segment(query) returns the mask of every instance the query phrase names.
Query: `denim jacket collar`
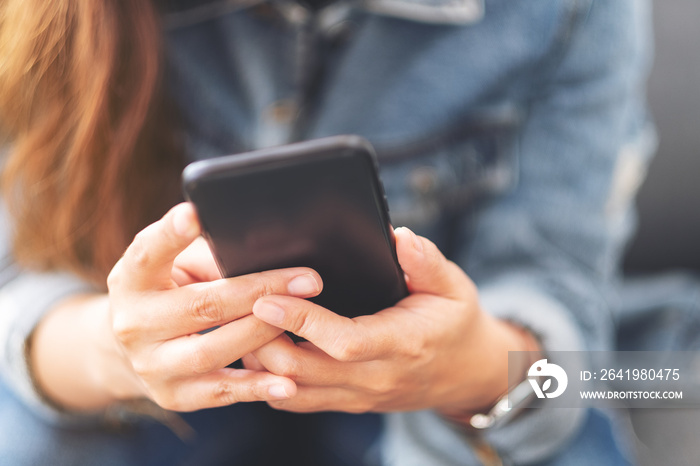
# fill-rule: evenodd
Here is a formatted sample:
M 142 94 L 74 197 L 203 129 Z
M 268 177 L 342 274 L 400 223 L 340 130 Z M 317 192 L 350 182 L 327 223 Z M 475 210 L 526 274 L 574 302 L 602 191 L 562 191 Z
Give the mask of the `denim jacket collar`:
M 356 0 L 359 8 L 378 14 L 414 21 L 435 24 L 468 24 L 478 22 L 484 15 L 484 0 Z M 166 0 L 160 2 L 166 28 L 171 29 L 194 24 L 242 9 L 270 1 L 270 0 Z M 284 2 L 290 0 L 278 0 Z

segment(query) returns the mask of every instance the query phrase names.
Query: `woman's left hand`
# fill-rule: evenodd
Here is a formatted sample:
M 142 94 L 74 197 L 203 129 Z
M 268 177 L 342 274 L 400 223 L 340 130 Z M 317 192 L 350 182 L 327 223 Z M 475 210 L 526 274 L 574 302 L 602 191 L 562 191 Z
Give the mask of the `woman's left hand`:
M 402 227 L 396 230 L 398 260 L 406 275 L 411 294 L 392 307 L 375 314 L 348 319 L 303 299 L 288 296 L 270 295 L 258 299 L 252 310 L 259 319 L 309 340 L 295 345 L 285 334 L 243 358 L 246 368 L 269 371 L 293 379 L 299 387 L 296 396 L 287 400 L 268 402 L 275 408 L 299 412 L 327 411 L 380 412 L 436 408 L 446 415 L 456 417 L 486 409 L 507 390 L 508 351 L 525 351 L 527 347 L 524 332 L 483 312 L 479 305 L 476 287 L 458 266 L 444 257 L 433 243 Z

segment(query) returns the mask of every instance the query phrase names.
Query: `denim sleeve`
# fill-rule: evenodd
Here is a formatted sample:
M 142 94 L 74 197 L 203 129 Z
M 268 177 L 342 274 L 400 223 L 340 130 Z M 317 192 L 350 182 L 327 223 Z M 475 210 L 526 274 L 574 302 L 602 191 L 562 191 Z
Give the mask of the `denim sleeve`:
M 563 48 L 550 54 L 533 83 L 527 118 L 519 136 L 519 181 L 514 190 L 482 210 L 470 243 L 455 258 L 479 286 L 482 306 L 486 311 L 529 329 L 541 339 L 544 350 L 609 350 L 614 329 L 609 300 L 623 246 L 634 224 L 632 201 L 656 141 L 646 113 L 644 89 L 651 55 L 649 3 L 637 0 L 588 1 L 576 14 Z M 470 449 L 467 435 L 453 428 L 433 412 L 393 413 L 388 418 L 385 457 L 390 465 L 432 464 L 451 465 L 477 463 Z M 551 457 L 575 435 L 584 418 L 585 409 L 548 409 L 526 410 L 520 417 L 483 435 L 508 463 L 527 464 Z
M 0 374 L 5 382 L 24 403 L 45 419 L 54 421 L 66 420 L 67 416 L 48 405 L 34 387 L 27 358 L 27 342 L 35 327 L 50 308 L 63 299 L 79 293 L 94 292 L 91 286 L 77 277 L 67 273 L 35 273 L 22 270 L 13 260 L 11 250 L 10 223 L 6 212 L 0 202 Z

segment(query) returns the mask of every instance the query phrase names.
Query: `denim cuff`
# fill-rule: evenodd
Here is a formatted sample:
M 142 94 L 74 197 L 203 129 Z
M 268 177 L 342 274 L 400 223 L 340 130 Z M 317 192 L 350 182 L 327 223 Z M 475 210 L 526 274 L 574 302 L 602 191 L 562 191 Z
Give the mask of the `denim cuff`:
M 495 283 L 479 287 L 479 291 L 481 308 L 486 312 L 498 318 L 509 321 L 530 331 L 537 337 L 542 346 L 544 351 L 581 351 L 586 348 L 577 325 L 572 318 L 569 311 L 560 303 L 546 294 L 534 288 L 532 284 L 521 284 L 514 279 L 499 281 Z
M 471 448 L 466 435 L 453 424 L 441 417 L 433 411 L 421 411 L 392 413 L 385 415 L 385 428 L 382 446 L 382 464 L 389 466 L 395 465 L 406 466 L 422 466 L 427 465 L 456 466 L 481 465 Z
M 95 292 L 94 288 L 74 275 L 66 273 L 24 273 L 3 286 L 0 290 L 0 337 L 0 372 L 5 382 L 24 403 L 34 412 L 46 420 L 64 423 L 69 421 L 82 419 L 87 416 L 69 415 L 58 410 L 44 399 L 33 382 L 28 356 L 28 343 L 33 332 L 39 322 L 50 309 L 63 299 L 79 294 Z

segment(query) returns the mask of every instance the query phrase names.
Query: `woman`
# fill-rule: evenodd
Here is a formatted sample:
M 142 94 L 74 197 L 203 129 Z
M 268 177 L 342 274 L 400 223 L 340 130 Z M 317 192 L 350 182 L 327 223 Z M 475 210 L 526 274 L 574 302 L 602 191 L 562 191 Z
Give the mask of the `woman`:
M 504 1 L 324 3 L 178 1 L 151 6 L 141 1 L 15 1 L 2 5 L 2 121 L 10 143 L 2 178 L 8 225 L 2 291 L 7 385 L 44 419 L 37 421 L 12 400 L 4 403 L 21 420 L 16 432 L 30 431 L 42 448 L 4 445 L 16 464 L 47 461 L 118 463 L 207 463 L 273 464 L 284 460 L 322 464 L 371 462 L 371 450 L 343 444 L 344 426 L 376 417 L 288 415 L 284 412 L 389 412 L 379 446 L 383 462 L 399 464 L 476 464 L 496 456 L 515 463 L 618 464 L 626 460 L 613 440 L 608 415 L 586 409 L 532 409 L 476 434 L 474 415 L 487 414 L 508 389 L 507 352 L 607 349 L 612 328 L 605 294 L 624 240 L 634 183 L 628 175 L 646 159 L 643 83 L 647 65 L 648 5 L 637 1 L 508 2 Z M 414 229 L 397 229 L 397 253 L 412 295 L 379 314 L 350 321 L 303 300 L 320 292 L 323 279 L 310 269 L 287 269 L 220 281 L 190 205 L 176 205 L 178 173 L 184 161 L 341 132 L 366 136 L 377 149 L 394 222 Z M 183 418 L 200 435 L 184 443 L 158 425 L 127 418 L 141 398 L 167 410 L 195 412 Z M 180 419 L 156 409 L 176 433 L 187 434 Z M 117 435 L 104 426 L 116 411 L 126 433 Z M 309 343 L 294 345 L 282 331 L 303 335 Z M 64 426 L 75 422 L 92 427 L 75 433 Z M 246 370 L 226 367 L 242 356 Z M 528 361 L 516 370 L 524 381 Z

